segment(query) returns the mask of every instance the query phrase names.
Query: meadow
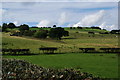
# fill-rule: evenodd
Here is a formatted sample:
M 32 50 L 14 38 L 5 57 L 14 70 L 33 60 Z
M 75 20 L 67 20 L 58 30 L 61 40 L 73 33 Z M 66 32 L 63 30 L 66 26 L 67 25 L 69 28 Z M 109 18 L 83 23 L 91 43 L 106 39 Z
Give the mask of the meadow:
M 62 40 L 54 40 L 47 38 L 49 39 L 39 39 L 31 37 L 25 37 L 9 36 L 9 33 L 3 33 L 2 39 L 2 43 L 9 43 L 6 45 L 1 46 L 4 48 L 11 48 L 15 49 L 20 48 L 18 49 L 27 48 L 31 50 L 31 53 L 39 53 L 40 55 L 22 56 L 10 56 L 4 55 L 3 58 L 13 58 L 26 60 L 34 64 L 45 67 L 50 68 L 60 69 L 65 68 L 72 68 L 79 69 L 83 72 L 86 72 L 91 73 L 95 76 L 98 76 L 104 78 L 117 78 L 118 76 L 118 58 L 117 54 L 96 53 L 80 53 L 82 52 L 78 49 L 83 47 L 87 48 L 92 47 L 97 49 L 100 48 L 106 48 L 111 47 L 113 48 L 118 47 L 118 36 L 117 38 L 115 34 L 101 34 L 97 33 L 100 32 L 97 30 L 92 30 L 95 31 L 96 32 L 94 36 L 94 37 L 88 35 L 87 31 L 89 31 L 89 30 L 83 30 L 81 31 L 77 29 L 71 30 L 67 28 L 65 29 L 69 31 L 69 36 L 67 37 L 62 37 Z M 62 53 L 60 54 L 54 54 L 46 55 L 42 53 L 43 52 L 38 50 L 40 49 L 37 49 L 41 47 L 56 47 L 59 49 L 55 52 L 58 53 Z

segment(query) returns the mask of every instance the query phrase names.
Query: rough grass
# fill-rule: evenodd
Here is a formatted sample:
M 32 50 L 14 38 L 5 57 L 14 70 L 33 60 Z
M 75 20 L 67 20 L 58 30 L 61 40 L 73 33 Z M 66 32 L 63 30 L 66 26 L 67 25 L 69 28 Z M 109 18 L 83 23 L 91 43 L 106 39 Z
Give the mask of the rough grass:
M 64 54 L 48 55 L 42 55 L 26 56 L 3 56 L 3 58 L 10 58 L 23 59 L 28 61 L 34 64 L 38 64 L 37 65 L 49 68 L 53 68 L 57 69 L 64 68 L 72 68 L 79 69 L 83 72 L 86 72 L 91 73 L 95 76 L 98 76 L 104 78 L 117 78 L 118 70 L 118 61 L 117 63 L 118 58 L 116 54 L 96 54 L 98 53 L 94 54 L 84 54 L 76 53 L 72 54 L 74 53 L 70 53 L 68 54 Z

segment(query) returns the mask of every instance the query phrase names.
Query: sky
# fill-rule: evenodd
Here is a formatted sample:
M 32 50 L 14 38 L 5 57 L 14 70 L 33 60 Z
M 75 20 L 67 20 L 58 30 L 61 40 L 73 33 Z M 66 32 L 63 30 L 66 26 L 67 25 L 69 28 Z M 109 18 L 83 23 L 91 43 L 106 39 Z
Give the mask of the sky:
M 1 6 L 0 7 L 0 16 L 1 14 L 0 19 L 2 18 L 2 22 L 0 24 L 4 23 L 8 23 L 12 22 L 17 25 L 26 24 L 30 25 L 28 26 L 46 27 L 50 27 L 54 25 L 65 27 L 79 27 L 77 26 L 85 27 L 98 26 L 103 29 L 111 30 L 114 29 L 118 29 L 118 5 L 117 0 L 110 0 L 108 1 L 110 2 L 105 2 L 101 0 L 96 0 L 96 2 L 94 2 L 91 0 L 87 0 L 84 2 L 76 0 L 70 0 L 72 1 L 67 0 L 65 1 L 61 1 L 57 0 L 60 2 L 54 1 L 56 0 L 52 1 L 50 0 L 49 2 L 46 0 L 41 0 L 43 1 L 36 0 L 29 2 L 26 0 L 24 1 L 20 0 L 16 1 L 12 0 L 13 1 L 8 0 L 4 0 L 1 4 L 3 5 Z

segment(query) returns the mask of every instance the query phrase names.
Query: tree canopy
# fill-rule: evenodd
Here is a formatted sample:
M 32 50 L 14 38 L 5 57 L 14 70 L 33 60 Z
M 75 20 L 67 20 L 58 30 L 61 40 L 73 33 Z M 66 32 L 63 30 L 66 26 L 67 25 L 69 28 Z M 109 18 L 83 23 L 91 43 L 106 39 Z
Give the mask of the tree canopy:
M 49 37 L 51 38 L 60 40 L 62 36 L 68 36 L 69 34 L 69 32 L 64 30 L 64 28 L 58 27 L 54 28 L 51 28 L 49 32 Z
M 19 26 L 19 30 L 22 31 L 29 30 L 29 26 L 25 24 Z
M 6 30 L 8 27 L 7 23 L 3 23 L 2 26 L 2 31 L 4 32 L 8 30 Z
M 53 27 L 56 27 L 56 25 L 53 25 Z
M 13 23 L 9 23 L 8 26 L 8 28 L 12 28 L 10 29 L 16 28 L 16 25 Z
M 44 39 L 47 37 L 47 31 L 45 30 L 40 30 L 34 33 L 34 37 Z

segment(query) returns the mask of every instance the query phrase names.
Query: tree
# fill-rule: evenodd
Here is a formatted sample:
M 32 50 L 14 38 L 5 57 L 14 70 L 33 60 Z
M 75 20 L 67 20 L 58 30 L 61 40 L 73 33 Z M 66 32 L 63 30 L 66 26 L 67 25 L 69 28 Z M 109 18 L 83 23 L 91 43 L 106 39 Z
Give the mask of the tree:
M 2 32 L 2 29 L 0 24 L 0 32 Z
M 113 34 L 120 34 L 120 30 L 111 30 L 110 33 Z
M 28 30 L 29 30 L 29 26 L 25 24 L 19 26 L 20 34 L 23 35 L 24 35 L 24 32 Z
M 3 23 L 2 26 L 2 32 L 6 32 L 8 27 L 7 23 Z
M 83 28 L 78 26 L 77 29 L 81 29 Z
M 69 28 L 72 29 L 72 27 Z
M 54 29 L 56 26 L 57 25 L 53 25 Z
M 29 26 L 25 24 L 19 26 L 19 30 L 22 31 L 29 30 Z
M 69 32 L 68 31 L 64 31 L 63 36 L 69 36 Z
M 41 30 L 36 32 L 35 31 L 34 37 L 44 39 L 47 37 L 47 31 L 45 30 Z
M 64 36 L 68 36 L 69 35 L 68 31 L 65 31 L 64 28 L 58 27 L 56 28 L 51 28 L 49 32 L 49 37 L 55 39 L 61 40 L 61 37 Z
M 101 28 L 99 27 L 92 26 L 91 29 L 100 29 L 101 31 Z
M 13 23 L 9 23 L 8 26 L 8 28 L 12 28 L 10 29 L 16 28 L 15 24 Z

